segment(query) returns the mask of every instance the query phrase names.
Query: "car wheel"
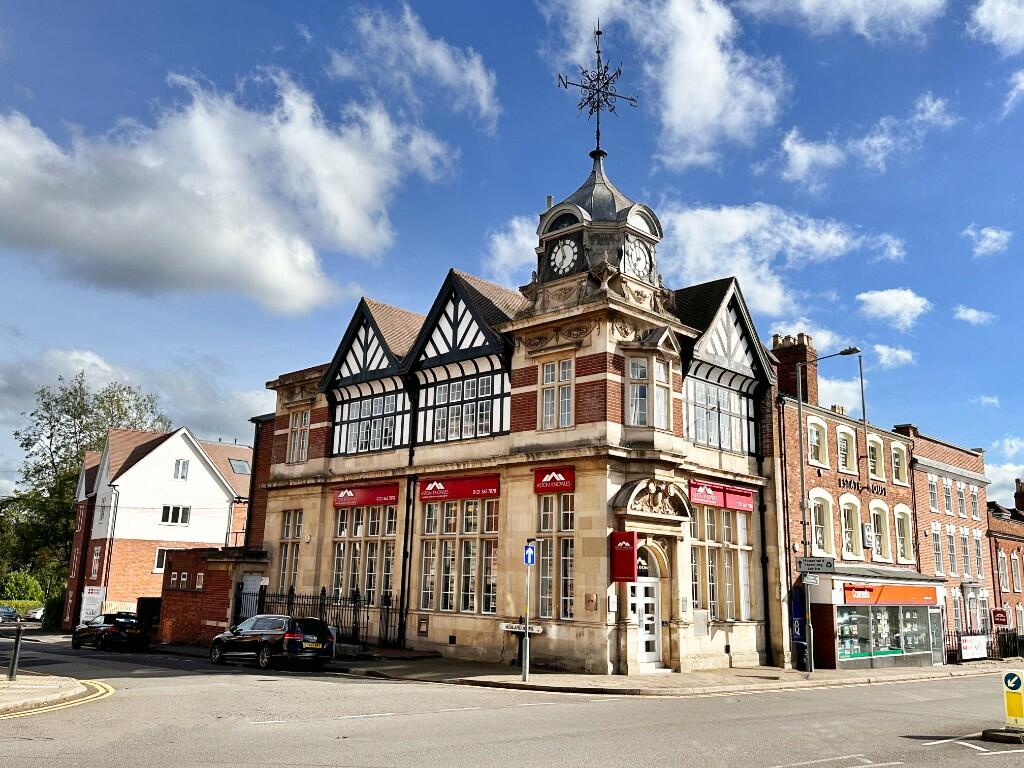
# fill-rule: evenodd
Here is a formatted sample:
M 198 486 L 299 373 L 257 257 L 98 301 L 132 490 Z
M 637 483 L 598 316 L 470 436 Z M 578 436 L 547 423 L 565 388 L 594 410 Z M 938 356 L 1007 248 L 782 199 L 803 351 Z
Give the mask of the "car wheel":
M 272 650 L 269 645 L 264 645 L 259 648 L 257 659 L 257 663 L 260 669 L 269 669 L 272 665 L 273 659 Z
M 217 642 L 212 645 L 210 652 L 210 659 L 213 664 L 222 664 L 226 661 L 223 654 L 222 643 Z
M 81 642 L 77 636 L 73 634 L 71 641 L 71 649 L 77 650 L 81 648 Z
M 110 645 L 105 635 L 98 635 L 95 641 L 95 648 L 100 651 L 110 651 Z

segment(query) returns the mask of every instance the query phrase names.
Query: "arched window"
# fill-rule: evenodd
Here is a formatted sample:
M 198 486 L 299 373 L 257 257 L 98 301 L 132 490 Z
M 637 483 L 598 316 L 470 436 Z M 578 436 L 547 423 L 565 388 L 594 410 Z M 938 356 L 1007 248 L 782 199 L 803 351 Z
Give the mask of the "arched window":
M 867 442 L 869 476 L 874 479 L 885 480 L 885 471 L 883 445 L 882 439 L 876 435 L 868 435 Z
M 870 501 L 869 507 L 874 538 L 872 549 L 873 559 L 888 562 L 892 562 L 892 550 L 890 536 L 890 512 L 888 507 L 885 503 L 878 500 Z
M 1007 556 L 1004 551 L 998 554 L 998 578 L 1000 591 L 1006 592 L 1009 591 L 1008 566 Z
M 893 481 L 898 484 L 908 484 L 908 453 L 906 447 L 901 443 L 893 442 L 891 448 L 891 454 Z
M 578 218 L 570 212 L 564 212 L 557 216 L 548 227 L 546 231 L 548 233 L 554 232 L 574 225 L 578 223 Z
M 816 488 L 810 491 L 812 538 L 811 537 L 812 551 L 815 555 L 835 555 L 833 519 L 833 499 L 824 489 Z
M 828 467 L 829 463 L 828 456 L 827 427 L 822 419 L 809 415 L 807 427 L 808 455 L 808 462 L 813 465 Z
M 897 559 L 901 562 L 913 562 L 915 557 L 914 548 L 914 539 L 912 521 L 912 514 L 910 508 L 902 504 L 897 504 L 894 508 L 894 512 L 897 553 Z
M 1020 559 L 1017 553 L 1015 551 L 1011 557 L 1011 572 L 1013 584 L 1013 588 L 1015 592 L 1022 592 L 1021 566 Z
M 855 433 L 849 427 L 839 426 L 837 429 L 837 451 L 838 457 L 837 462 L 839 470 L 844 472 L 857 473 L 856 456 L 857 450 Z
M 859 499 L 852 494 L 845 494 L 839 498 L 840 515 L 841 521 L 842 554 L 843 558 L 863 560 L 864 556 L 863 551 L 862 530 L 860 513 L 861 507 Z

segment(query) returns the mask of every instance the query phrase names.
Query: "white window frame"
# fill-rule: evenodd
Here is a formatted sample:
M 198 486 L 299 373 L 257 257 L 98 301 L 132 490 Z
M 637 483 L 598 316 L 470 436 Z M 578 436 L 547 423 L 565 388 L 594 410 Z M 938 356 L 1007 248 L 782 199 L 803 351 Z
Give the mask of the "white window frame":
M 857 441 L 856 434 L 852 428 L 842 425 L 836 427 L 837 447 L 837 471 L 847 474 L 858 475 L 857 460 Z M 839 442 L 842 438 L 846 438 L 848 443 L 848 448 L 847 455 L 848 463 L 843 465 L 842 458 L 842 454 L 839 449 Z
M 191 519 L 191 507 L 183 505 L 162 505 L 160 525 L 177 526 L 189 526 Z
M 175 462 L 173 479 L 179 481 L 186 481 L 188 476 L 189 463 L 189 459 L 176 459 Z
M 929 509 L 933 512 L 939 512 L 939 502 L 938 477 L 933 474 L 927 475 L 929 499 Z
M 154 563 L 152 571 L 154 573 L 163 573 L 166 565 L 166 553 L 168 552 L 168 548 L 157 547 L 155 553 Z M 162 553 L 163 558 L 160 557 Z
M 912 564 L 916 562 L 915 541 L 912 510 L 907 505 L 900 503 L 893 507 L 894 531 L 896 542 L 896 561 L 902 564 Z M 901 557 L 899 553 L 900 547 L 900 522 L 902 518 L 904 530 L 903 542 L 907 554 Z
M 997 558 L 997 564 L 998 584 L 1000 592 L 1010 592 L 1010 588 L 1008 566 L 1009 562 L 1005 552 L 999 551 Z
M 540 387 L 538 427 L 542 431 L 552 431 L 562 429 L 572 429 L 575 425 L 575 360 L 572 356 L 543 360 L 539 365 Z
M 1021 565 L 1019 555 L 1015 552 L 1011 554 L 1011 572 L 1013 591 L 1019 593 L 1022 591 L 1022 584 Z
M 651 387 L 652 361 L 650 356 L 629 355 L 626 361 L 626 416 L 627 426 L 645 428 L 652 426 L 652 421 L 650 416 L 651 402 Z M 634 375 L 634 362 L 643 365 L 643 371 Z M 638 407 L 633 407 L 635 401 Z
M 810 465 L 823 468 L 830 468 L 828 438 L 828 429 L 826 423 L 817 416 L 809 415 L 807 419 L 806 433 L 807 449 L 807 461 Z M 820 457 L 815 458 L 813 448 L 816 443 L 820 450 Z M 812 439 L 812 435 L 817 436 L 817 443 Z
M 872 561 L 893 563 L 892 541 L 891 534 L 893 516 L 887 504 L 877 499 L 869 501 L 869 512 L 873 529 L 874 529 L 875 545 L 872 550 Z M 880 531 L 877 524 L 879 520 L 883 523 L 884 530 Z
M 867 447 L 867 458 L 868 474 L 870 479 L 886 481 L 884 440 L 877 434 L 868 434 L 866 443 Z M 871 451 L 872 447 L 876 447 L 877 465 L 878 471 L 872 472 L 871 467 Z
M 98 576 L 99 567 L 101 556 L 101 550 L 100 546 L 93 546 L 93 554 L 90 579 L 96 579 Z
M 970 501 L 971 507 L 971 518 L 976 521 L 980 521 L 981 518 L 980 513 L 980 504 L 979 500 L 980 496 L 980 492 L 978 486 L 971 485 L 969 488 L 971 497 Z
M 841 534 L 841 550 L 843 559 L 864 561 L 863 530 L 861 515 L 861 502 L 854 494 L 842 494 L 838 500 Z M 847 528 L 845 514 L 846 510 L 853 510 L 853 528 Z M 852 532 L 852 548 L 848 549 L 846 545 L 848 531 Z
M 835 504 L 830 494 L 822 488 L 812 488 L 808 495 L 810 505 L 811 539 L 812 554 L 816 556 L 835 556 L 834 520 L 835 516 Z M 822 536 L 825 546 L 819 546 L 817 533 L 820 527 L 822 531 Z M 820 526 L 817 518 L 819 504 L 823 514 Z
M 956 501 L 957 505 L 957 514 L 962 519 L 968 519 L 968 512 L 966 496 L 966 484 L 959 481 L 957 481 Z
M 935 573 L 937 575 L 945 575 L 944 560 L 942 546 L 942 534 L 941 525 L 936 522 L 932 524 L 931 531 Z
M 909 452 L 906 445 L 900 442 L 894 441 L 890 444 L 890 460 L 892 464 L 892 480 L 894 484 L 904 486 L 909 486 Z M 902 471 L 897 475 L 897 456 L 901 458 L 900 465 Z
M 311 409 L 306 408 L 290 412 L 289 420 L 287 464 L 305 463 L 308 459 L 308 445 L 311 413 Z
M 945 543 L 948 551 L 949 559 L 949 575 L 954 576 L 959 576 L 959 570 L 956 543 L 956 529 L 951 525 L 947 525 L 944 534 Z
M 956 514 L 953 508 L 952 481 L 950 478 L 942 478 L 943 482 L 943 501 L 945 514 L 952 516 Z

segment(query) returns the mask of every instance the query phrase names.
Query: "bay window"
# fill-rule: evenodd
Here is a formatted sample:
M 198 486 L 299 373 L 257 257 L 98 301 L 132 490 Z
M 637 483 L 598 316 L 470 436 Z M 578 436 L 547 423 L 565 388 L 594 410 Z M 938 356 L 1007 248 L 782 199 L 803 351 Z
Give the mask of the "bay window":
M 658 429 L 667 430 L 671 428 L 671 409 L 670 366 L 667 361 L 660 359 L 655 359 L 654 374 L 655 391 L 654 426 Z
M 649 389 L 648 376 L 648 358 L 638 358 L 630 357 L 629 362 L 628 407 L 628 425 L 633 426 L 646 427 L 648 423 L 648 393 Z
M 753 400 L 744 394 L 688 376 L 684 383 L 687 438 L 695 443 L 718 449 L 751 454 L 756 448 L 754 410 Z

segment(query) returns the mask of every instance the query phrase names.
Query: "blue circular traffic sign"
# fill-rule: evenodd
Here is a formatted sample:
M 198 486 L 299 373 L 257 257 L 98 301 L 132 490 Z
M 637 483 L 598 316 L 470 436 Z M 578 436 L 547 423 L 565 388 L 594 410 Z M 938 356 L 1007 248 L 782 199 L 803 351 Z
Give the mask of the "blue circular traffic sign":
M 1022 679 L 1020 675 L 1014 672 L 1009 672 L 1005 674 L 1003 679 L 1004 685 L 1009 691 L 1015 692 L 1020 690 L 1022 686 Z

